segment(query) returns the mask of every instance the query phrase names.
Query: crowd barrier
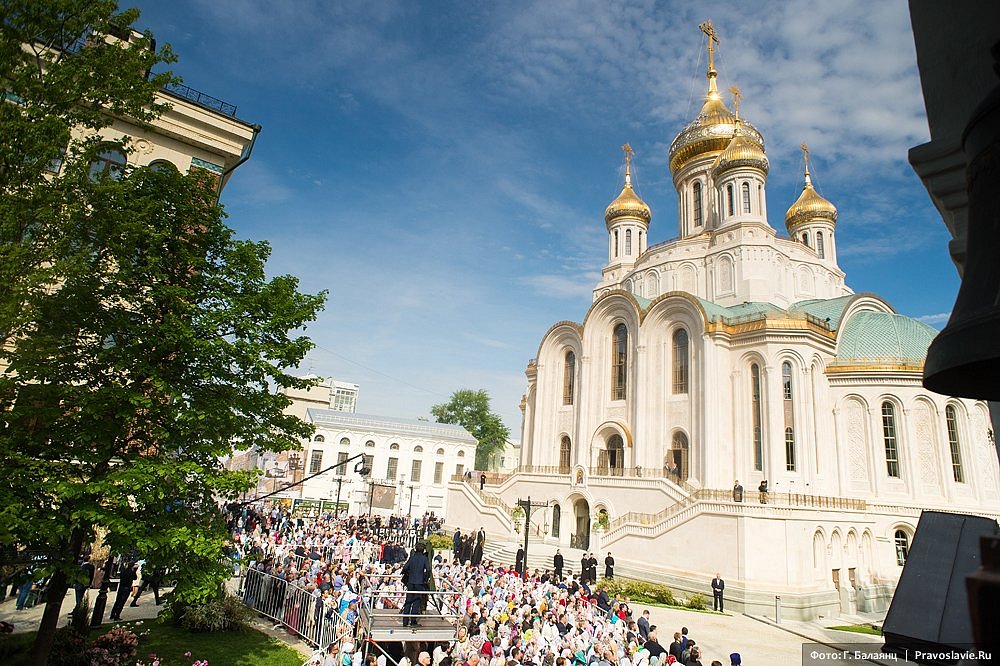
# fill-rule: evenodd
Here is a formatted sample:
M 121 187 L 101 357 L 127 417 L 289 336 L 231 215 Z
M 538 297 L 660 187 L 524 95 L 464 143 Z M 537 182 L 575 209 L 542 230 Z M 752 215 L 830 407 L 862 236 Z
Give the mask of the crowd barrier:
M 332 643 L 339 645 L 344 638 L 355 638 L 355 628 L 343 618 L 336 607 L 324 604 L 322 597 L 268 573 L 251 568 L 244 577 L 241 592 L 244 604 L 260 614 L 287 628 L 289 632 L 297 635 L 312 645 L 325 648 Z

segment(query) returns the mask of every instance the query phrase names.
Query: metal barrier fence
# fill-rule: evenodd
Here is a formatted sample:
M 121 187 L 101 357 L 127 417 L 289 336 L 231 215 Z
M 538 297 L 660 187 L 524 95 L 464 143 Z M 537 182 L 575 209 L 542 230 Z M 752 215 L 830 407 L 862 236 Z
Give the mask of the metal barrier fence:
M 324 603 L 322 597 L 266 572 L 251 568 L 244 579 L 241 591 L 243 602 L 246 606 L 284 626 L 291 632 L 314 646 L 326 647 L 333 643 L 339 644 L 343 639 L 356 637 L 355 627 L 340 615 L 337 607 Z

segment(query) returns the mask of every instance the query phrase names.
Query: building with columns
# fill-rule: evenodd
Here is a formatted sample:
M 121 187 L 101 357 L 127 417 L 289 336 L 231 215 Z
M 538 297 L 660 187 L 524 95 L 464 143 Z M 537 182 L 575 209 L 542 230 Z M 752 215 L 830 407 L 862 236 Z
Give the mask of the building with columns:
M 449 487 L 450 521 L 462 524 L 485 524 L 488 531 L 511 534 L 510 511 L 519 498 L 548 499 L 529 533 L 545 531 L 544 541 L 562 547 L 614 553 L 621 574 L 663 581 L 682 594 L 709 594 L 708 583 L 717 571 L 726 579 L 727 608 L 763 614 L 780 594 L 786 616 L 803 619 L 887 608 L 922 509 L 1000 516 L 1000 473 L 993 447 L 986 402 L 933 394 L 920 384 L 926 353 L 936 330 L 902 315 L 877 294 L 852 292 L 837 261 L 837 209 L 812 182 L 805 145 L 802 191 L 778 226 L 768 221 L 766 203 L 769 164 L 761 132 L 739 115 L 738 92 L 732 110 L 719 93 L 711 49 L 711 25 L 705 25 L 709 39 L 708 87 L 700 113 L 674 138 L 667 157 L 678 199 L 678 236 L 666 243 L 647 245 L 653 213 L 636 192 L 631 173 L 632 148 L 625 146 L 625 180 L 620 195 L 607 207 L 608 259 L 589 308 L 578 322 L 559 321 L 546 332 L 526 370 L 520 468 L 494 480 L 483 492 L 456 482 Z

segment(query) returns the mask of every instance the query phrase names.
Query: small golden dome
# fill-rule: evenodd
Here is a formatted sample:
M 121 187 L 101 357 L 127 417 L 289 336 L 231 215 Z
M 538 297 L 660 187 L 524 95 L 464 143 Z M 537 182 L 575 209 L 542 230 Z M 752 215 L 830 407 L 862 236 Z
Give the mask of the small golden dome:
M 796 227 L 809 221 L 817 219 L 828 220 L 831 224 L 836 223 L 838 216 L 837 208 L 829 201 L 817 193 L 812 184 L 807 162 L 804 177 L 804 188 L 796 201 L 787 211 L 785 217 L 786 226 L 791 233 Z
M 625 144 L 621 149 L 625 152 L 626 162 L 625 183 L 618 197 L 612 201 L 606 209 L 605 216 L 606 223 L 610 225 L 614 220 L 625 217 L 638 218 L 648 225 L 651 218 L 651 211 L 648 205 L 634 192 L 631 182 L 630 163 L 633 152 L 629 144 Z
M 748 167 L 758 169 L 766 175 L 769 169 L 769 162 L 761 146 L 747 139 L 742 130 L 742 123 L 738 119 L 735 134 L 727 147 L 718 157 L 713 168 L 713 178 L 717 180 L 721 174 L 731 169 L 741 167 Z

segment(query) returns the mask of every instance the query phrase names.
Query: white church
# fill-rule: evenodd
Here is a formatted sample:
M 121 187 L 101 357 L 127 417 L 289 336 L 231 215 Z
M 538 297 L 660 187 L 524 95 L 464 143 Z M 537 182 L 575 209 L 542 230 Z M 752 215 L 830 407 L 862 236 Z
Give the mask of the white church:
M 785 617 L 811 618 L 887 608 L 922 509 L 1000 516 L 1000 479 L 986 403 L 930 393 L 921 384 L 924 357 L 936 330 L 898 313 L 876 294 L 852 292 L 837 261 L 837 208 L 814 189 L 806 161 L 803 190 L 787 210 L 781 235 L 766 217 L 766 189 L 769 166 L 762 135 L 724 102 L 718 91 L 709 26 L 708 92 L 699 114 L 672 140 L 668 162 L 678 196 L 678 237 L 662 244 L 647 245 L 652 212 L 633 189 L 628 145 L 624 188 L 605 209 L 609 256 L 591 306 L 579 322 L 561 321 L 548 329 L 526 371 L 520 468 L 512 474 L 492 477 L 485 489 L 453 480 L 449 488 L 449 523 L 482 526 L 499 537 L 515 539 L 512 506 L 526 496 L 546 506 L 533 512 L 528 530 L 534 542 L 615 554 L 622 575 L 662 581 L 684 594 L 711 594 L 707 584 L 717 571 L 726 581 L 727 610 L 764 613 L 780 594 Z

